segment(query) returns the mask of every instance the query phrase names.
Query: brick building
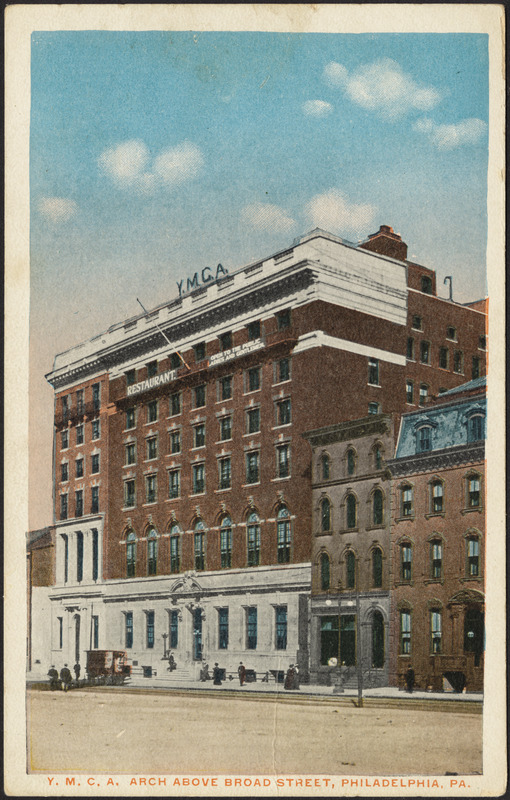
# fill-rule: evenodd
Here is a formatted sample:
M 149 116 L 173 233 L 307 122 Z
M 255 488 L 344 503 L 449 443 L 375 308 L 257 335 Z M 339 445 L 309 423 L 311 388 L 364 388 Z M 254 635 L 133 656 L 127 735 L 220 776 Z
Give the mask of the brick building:
M 433 271 L 406 261 L 406 244 L 386 226 L 359 247 L 318 229 L 295 241 L 290 248 L 227 274 L 219 265 L 214 280 L 207 268 L 187 281 L 188 290 L 169 302 L 110 327 L 103 333 L 57 356 L 48 379 L 55 390 L 55 498 L 56 582 L 51 594 L 52 616 L 51 660 L 84 660 L 84 652 L 93 646 L 127 648 L 136 667 L 148 674 L 158 670 L 164 650 L 170 646 L 181 669 L 192 675 L 203 657 L 233 671 L 241 660 L 256 672 L 280 671 L 293 661 L 308 670 L 308 615 L 312 546 L 310 449 L 303 432 L 372 414 L 398 413 L 466 380 L 462 370 L 479 358 L 478 370 L 485 374 L 485 313 L 437 298 Z M 463 360 L 441 362 L 440 347 L 462 350 Z M 421 342 L 427 336 L 428 352 Z
M 395 457 L 387 463 L 393 477 L 392 545 L 392 619 L 390 661 L 391 684 L 400 684 L 411 661 L 420 687 L 442 690 L 445 678 L 454 689 L 483 690 L 485 501 L 484 496 L 485 419 L 486 415 L 485 378 L 479 378 L 447 392 L 428 408 L 405 414 L 402 419 Z
M 380 414 L 307 432 L 304 436 L 312 445 L 312 530 L 314 535 L 312 549 L 311 621 L 310 638 L 310 674 L 312 683 L 357 685 L 357 657 L 361 658 L 364 685 L 387 686 L 389 677 L 388 647 L 390 623 L 390 475 L 386 467 L 386 459 L 393 456 L 395 444 L 394 415 Z M 359 629 L 356 617 L 360 613 Z M 358 632 L 362 641 L 357 642 Z

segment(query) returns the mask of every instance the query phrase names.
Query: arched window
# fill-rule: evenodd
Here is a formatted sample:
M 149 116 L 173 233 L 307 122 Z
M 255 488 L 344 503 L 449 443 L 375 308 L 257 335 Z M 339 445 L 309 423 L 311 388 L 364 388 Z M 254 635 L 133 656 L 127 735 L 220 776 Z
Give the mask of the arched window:
M 485 420 L 483 415 L 480 414 L 471 416 L 468 420 L 468 442 L 473 442 L 482 440 L 484 437 Z
M 321 590 L 325 591 L 330 588 L 330 561 L 329 557 L 326 553 L 322 553 L 320 557 L 320 574 Z
M 348 494 L 346 501 L 346 506 L 347 528 L 351 529 L 356 527 L 357 513 L 357 505 L 356 498 L 354 494 Z
M 331 531 L 331 507 L 330 502 L 328 498 L 323 498 L 321 502 L 321 531 Z
M 467 478 L 467 508 L 479 508 L 481 504 L 481 484 L 480 475 L 472 473 Z
M 260 564 L 260 523 L 259 516 L 254 511 L 248 516 L 247 533 L 247 558 L 248 566 L 256 566 Z
M 127 544 L 126 548 L 127 570 L 127 577 L 135 577 L 136 571 L 136 536 L 134 532 L 130 531 L 127 535 L 126 540 Z
M 330 459 L 327 454 L 323 454 L 321 458 L 321 474 L 322 480 L 329 480 L 330 476 Z
M 291 549 L 291 525 L 289 512 L 286 507 L 281 507 L 278 512 L 277 517 L 277 557 L 278 563 L 290 563 Z
M 157 534 L 156 529 L 152 527 L 148 532 L 147 541 L 147 557 L 148 575 L 157 575 Z
M 417 433 L 417 452 L 426 452 L 432 450 L 432 428 L 429 424 L 420 428 Z
M 430 488 L 431 492 L 430 503 L 431 513 L 442 513 L 444 510 L 444 486 L 442 481 L 438 479 L 431 482 Z
M 383 567 L 382 550 L 377 547 L 372 550 L 372 580 L 374 588 L 382 588 Z
M 221 568 L 231 568 L 232 550 L 232 523 L 230 517 L 226 516 L 221 520 L 220 535 L 220 548 Z
M 413 516 L 413 487 L 409 484 L 403 484 L 400 488 L 401 512 L 401 518 Z
M 372 616 L 372 667 L 381 669 L 384 665 L 384 652 L 385 648 L 384 644 L 384 621 L 381 612 L 375 611 Z
M 356 456 L 355 452 L 353 448 L 349 448 L 346 453 L 347 469 L 347 475 L 353 475 L 355 471 L 356 463 Z
M 432 580 L 440 580 L 442 577 L 443 555 L 443 547 L 441 539 L 435 539 L 430 542 L 430 575 Z
M 480 545 L 478 536 L 474 535 L 471 535 L 466 538 L 466 573 L 467 577 L 478 577 L 480 574 Z
M 380 489 L 376 489 L 373 493 L 372 500 L 372 519 L 373 525 L 378 526 L 383 524 L 383 493 Z
M 440 654 L 442 651 L 442 613 L 441 609 L 432 609 L 430 613 L 431 647 L 431 654 Z
M 196 571 L 205 569 L 205 527 L 202 520 L 198 520 L 194 527 L 194 563 Z
M 169 532 L 170 534 L 170 568 L 172 573 L 178 573 L 180 570 L 180 537 L 181 531 L 178 524 L 174 523 L 171 527 Z
M 424 293 L 428 294 L 432 294 L 432 279 L 428 276 L 422 276 L 421 279 L 421 291 Z
M 374 455 L 374 466 L 377 471 L 383 468 L 383 451 L 381 445 L 376 444 L 373 451 Z
M 403 542 L 400 547 L 400 580 L 403 582 L 409 582 L 412 578 L 412 545 L 408 542 Z
M 353 551 L 348 551 L 346 557 L 346 585 L 348 589 L 354 589 L 356 584 L 356 562 L 355 555 Z

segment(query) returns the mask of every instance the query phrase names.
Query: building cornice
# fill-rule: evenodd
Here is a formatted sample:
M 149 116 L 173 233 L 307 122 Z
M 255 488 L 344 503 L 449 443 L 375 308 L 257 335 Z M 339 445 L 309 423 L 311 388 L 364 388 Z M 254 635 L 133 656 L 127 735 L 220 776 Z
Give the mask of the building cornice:
M 478 442 L 472 444 L 462 445 L 424 453 L 415 454 L 397 459 L 387 460 L 386 465 L 394 477 L 452 468 L 472 463 L 482 463 L 485 458 L 485 442 Z
M 322 446 L 345 441 L 370 435 L 382 435 L 389 432 L 391 428 L 391 414 L 380 414 L 378 415 L 372 415 L 353 421 L 333 425 L 303 433 L 303 438 L 309 441 L 312 447 Z

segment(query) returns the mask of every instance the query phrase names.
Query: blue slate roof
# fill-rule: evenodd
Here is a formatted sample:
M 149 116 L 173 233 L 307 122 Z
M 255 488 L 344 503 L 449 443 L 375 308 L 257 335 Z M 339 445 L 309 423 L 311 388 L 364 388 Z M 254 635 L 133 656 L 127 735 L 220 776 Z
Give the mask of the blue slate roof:
M 486 387 L 487 381 L 486 375 L 475 379 L 440 394 L 441 398 L 465 392 L 472 391 Z

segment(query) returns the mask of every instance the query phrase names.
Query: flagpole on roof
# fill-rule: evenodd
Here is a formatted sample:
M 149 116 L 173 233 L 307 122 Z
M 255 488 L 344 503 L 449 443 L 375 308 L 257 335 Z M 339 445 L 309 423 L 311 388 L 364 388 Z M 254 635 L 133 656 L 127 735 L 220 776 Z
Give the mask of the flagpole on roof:
M 163 336 L 172 348 L 172 344 L 168 337 L 158 324 L 157 322 L 153 322 L 158 330 Z M 177 350 L 175 351 L 181 360 L 188 370 L 191 369 L 183 357 L 181 353 Z M 149 312 L 145 308 L 139 299 L 137 297 L 137 302 L 139 303 L 147 317 L 149 316 Z

